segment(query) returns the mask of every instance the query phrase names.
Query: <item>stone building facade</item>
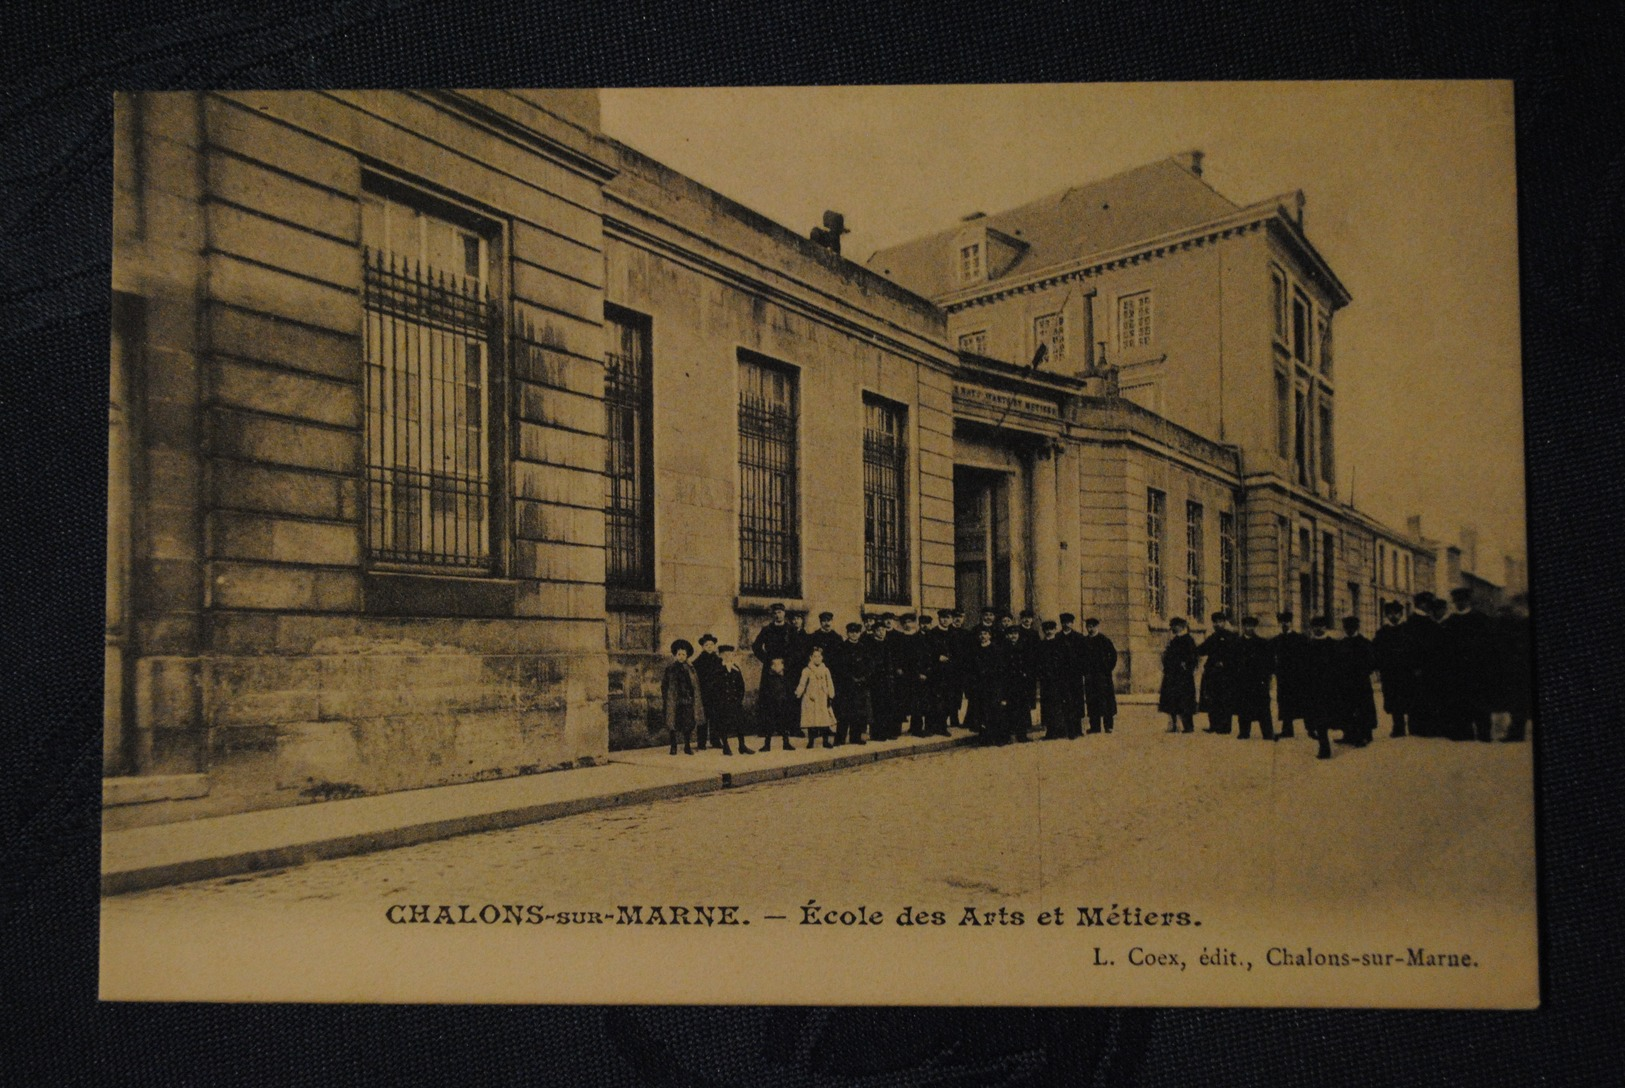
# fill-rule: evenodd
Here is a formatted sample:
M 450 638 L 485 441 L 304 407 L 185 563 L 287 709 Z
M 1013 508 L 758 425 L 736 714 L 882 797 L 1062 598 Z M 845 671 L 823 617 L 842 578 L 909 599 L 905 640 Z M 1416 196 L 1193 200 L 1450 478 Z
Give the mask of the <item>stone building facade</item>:
M 773 600 L 813 613 L 995 607 L 1098 615 L 1123 651 L 1119 687 L 1151 692 L 1169 616 L 1215 610 L 1363 613 L 1404 586 L 1391 559 L 1419 547 L 1337 499 L 1330 320 L 1349 296 L 1306 239 L 1297 196 L 1238 208 L 1201 181 L 1199 156 L 1167 161 L 852 262 L 601 134 L 594 91 L 171 93 L 122 96 L 115 110 L 114 314 L 110 418 L 106 769 L 109 797 L 145 799 L 209 794 L 216 811 L 576 767 L 650 740 L 665 645 L 678 637 L 747 642 Z

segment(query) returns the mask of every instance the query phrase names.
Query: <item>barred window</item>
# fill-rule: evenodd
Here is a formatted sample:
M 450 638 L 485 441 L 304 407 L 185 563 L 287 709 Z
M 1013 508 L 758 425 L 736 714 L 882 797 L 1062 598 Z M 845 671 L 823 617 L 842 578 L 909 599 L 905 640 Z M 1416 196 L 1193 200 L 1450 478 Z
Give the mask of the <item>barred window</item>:
M 1219 513 L 1221 599 L 1220 608 L 1234 616 L 1235 608 L 1236 554 L 1235 519 L 1232 512 L 1223 511 Z
M 654 500 L 652 461 L 652 393 L 651 328 L 648 318 L 615 308 L 606 308 L 605 396 L 607 445 L 605 490 L 606 584 L 643 591 L 654 588 L 653 534 Z
M 864 553 L 866 600 L 875 603 L 906 603 L 909 599 L 908 525 L 906 518 L 907 477 L 906 408 L 871 396 L 864 396 Z
M 1147 561 L 1146 572 L 1149 610 L 1155 616 L 1166 616 L 1166 590 L 1162 559 L 1165 542 L 1165 520 L 1166 494 L 1158 489 L 1147 489 Z
M 1034 322 L 1034 338 L 1035 350 L 1040 346 L 1046 346 L 1049 359 L 1053 361 L 1065 358 L 1066 352 L 1066 331 L 1064 314 L 1059 312 L 1038 316 Z
M 797 430 L 797 377 L 793 370 L 741 351 L 739 366 L 740 397 L 739 414 L 741 593 L 799 596 L 798 467 Z
M 1148 291 L 1120 297 L 1118 315 L 1119 347 L 1123 351 L 1150 345 L 1153 335 L 1152 293 Z
M 498 313 L 488 295 L 490 226 L 432 215 L 396 196 L 364 192 L 362 222 L 366 371 L 366 513 L 368 556 L 373 561 L 490 572 L 491 568 L 491 346 L 496 340 Z
M 1186 552 L 1186 612 L 1193 617 L 1200 617 L 1205 609 L 1203 548 L 1203 506 L 1199 503 L 1187 501 Z
M 981 330 L 963 334 L 959 338 L 959 350 L 979 354 L 986 354 L 986 330 Z

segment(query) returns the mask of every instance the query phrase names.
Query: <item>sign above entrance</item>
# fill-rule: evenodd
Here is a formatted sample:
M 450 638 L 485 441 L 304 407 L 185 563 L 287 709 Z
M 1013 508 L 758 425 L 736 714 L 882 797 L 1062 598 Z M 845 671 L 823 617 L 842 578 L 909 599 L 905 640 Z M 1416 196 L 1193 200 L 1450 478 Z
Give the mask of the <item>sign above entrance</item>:
M 956 403 L 999 411 L 1015 411 L 1057 419 L 1061 414 L 1055 404 L 1041 399 L 997 391 L 965 383 L 954 383 L 954 398 Z

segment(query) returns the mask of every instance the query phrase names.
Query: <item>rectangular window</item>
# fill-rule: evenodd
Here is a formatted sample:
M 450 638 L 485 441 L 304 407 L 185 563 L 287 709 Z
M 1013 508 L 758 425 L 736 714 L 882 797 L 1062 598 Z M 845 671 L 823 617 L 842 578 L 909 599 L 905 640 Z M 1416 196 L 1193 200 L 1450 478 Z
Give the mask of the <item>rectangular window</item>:
M 1301 485 L 1307 486 L 1310 482 L 1308 441 L 1309 419 L 1306 388 L 1300 385 L 1295 391 L 1294 410 L 1294 464 L 1296 481 Z
M 1330 315 L 1323 313 L 1319 316 L 1317 325 L 1318 341 L 1321 373 L 1328 379 L 1332 377 L 1332 328 Z
M 1034 334 L 1035 352 L 1040 345 L 1047 345 L 1049 360 L 1059 360 L 1065 358 L 1066 350 L 1066 335 L 1064 314 L 1057 312 L 1037 317 L 1034 322 Z
M 374 562 L 454 569 L 465 572 L 491 572 L 491 367 L 499 310 L 489 298 L 491 224 L 475 222 L 453 208 L 433 215 L 396 194 L 367 191 L 362 199 L 363 285 L 365 360 L 366 521 L 368 557 Z
M 1166 616 L 1166 590 L 1162 559 L 1165 541 L 1166 494 L 1158 489 L 1148 489 L 1147 516 L 1147 564 L 1146 568 L 1149 611 L 1156 617 Z
M 1362 618 L 1362 624 L 1364 620 L 1361 611 L 1361 587 L 1359 583 L 1350 581 L 1347 585 L 1349 604 L 1349 615 Z
M 960 247 L 959 255 L 960 261 L 959 273 L 962 282 L 973 282 L 981 279 L 983 274 L 982 249 L 980 242 Z
M 1235 519 L 1232 512 L 1220 512 L 1219 517 L 1220 551 L 1220 575 L 1221 609 L 1235 616 L 1236 552 Z
M 1307 366 L 1310 360 L 1310 334 L 1308 302 L 1300 295 L 1294 295 L 1291 306 L 1292 332 L 1292 356 L 1300 363 Z
M 1149 346 L 1152 341 L 1153 329 L 1152 295 L 1149 291 L 1119 297 L 1118 317 L 1119 347 L 1122 351 Z
M 1324 608 L 1327 617 L 1335 622 L 1335 599 L 1334 590 L 1336 574 L 1336 536 L 1330 531 L 1322 533 L 1321 573 L 1323 582 L 1322 588 Z
M 864 399 L 864 559 L 866 600 L 875 603 L 906 603 L 909 599 L 908 521 L 906 516 L 907 474 L 906 409 L 901 405 L 866 395 Z
M 1273 331 L 1275 339 L 1284 344 L 1288 341 L 1288 296 L 1286 280 L 1284 274 L 1280 269 L 1272 267 L 1271 272 Z
M 1320 478 L 1329 484 L 1334 481 L 1334 449 L 1331 403 L 1323 398 L 1319 406 Z
M 742 594 L 799 596 L 798 465 L 798 404 L 797 375 L 793 370 L 741 351 L 739 365 L 740 556 Z
M 651 329 L 647 317 L 606 307 L 605 332 L 606 479 L 605 484 L 606 584 L 647 591 L 654 589 L 653 532 L 654 508 L 652 429 L 652 396 Z
M 959 350 L 982 355 L 986 354 L 986 330 L 981 330 L 962 334 L 959 338 Z
M 1186 613 L 1196 622 L 1205 610 L 1204 571 L 1203 508 L 1200 503 L 1187 502 L 1186 551 Z
M 1278 370 L 1275 375 L 1277 438 L 1278 455 L 1284 460 L 1291 459 L 1293 426 L 1292 419 L 1291 382 L 1287 374 Z
M 1276 519 L 1277 538 L 1276 543 L 1276 567 L 1278 591 L 1278 611 L 1285 611 L 1291 608 L 1291 600 L 1289 578 L 1292 567 L 1292 549 L 1290 525 L 1286 517 L 1278 515 Z

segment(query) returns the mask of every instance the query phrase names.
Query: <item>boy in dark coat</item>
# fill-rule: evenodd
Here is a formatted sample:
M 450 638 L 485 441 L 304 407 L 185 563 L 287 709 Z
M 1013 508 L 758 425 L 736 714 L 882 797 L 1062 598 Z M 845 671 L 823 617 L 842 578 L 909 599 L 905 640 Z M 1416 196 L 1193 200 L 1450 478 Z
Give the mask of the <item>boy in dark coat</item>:
M 662 682 L 663 715 L 670 739 L 670 754 L 677 754 L 677 738 L 681 733 L 684 753 L 693 755 L 692 739 L 696 724 L 705 720 L 705 711 L 698 678 L 689 659 L 693 652 L 693 646 L 687 640 L 679 639 L 672 643 L 671 650 L 674 660 L 665 670 Z
M 1090 617 L 1085 620 L 1085 633 L 1082 643 L 1082 671 L 1090 733 L 1112 733 L 1117 709 L 1113 676 L 1118 658 L 1117 650 L 1111 639 L 1098 631 L 1100 620 Z
M 835 683 L 834 711 L 838 722 L 834 743 L 838 746 L 850 743 L 858 745 L 866 744 L 865 732 L 871 718 L 870 693 L 875 667 L 871 641 L 864 636 L 862 623 L 853 622 L 846 625 L 846 638 L 825 655 Z
M 1194 729 L 1194 717 L 1197 707 L 1197 696 L 1194 675 L 1198 660 L 1196 645 L 1183 618 L 1175 617 L 1170 620 L 1170 640 L 1162 655 L 1162 679 L 1159 693 L 1158 710 L 1170 717 L 1167 732 L 1193 733 Z
M 717 638 L 708 632 L 702 635 L 699 641 L 700 651 L 691 662 L 699 684 L 702 702 L 708 711 L 705 720 L 697 723 L 695 730 L 695 743 L 701 752 L 709 747 L 720 747 L 725 755 L 732 755 L 727 736 L 727 724 L 719 712 L 721 701 L 720 683 L 728 668 L 719 654 Z
M 721 736 L 724 756 L 730 754 L 727 737 L 730 732 L 736 736 L 739 752 L 746 755 L 755 753 L 747 744 L 746 718 L 743 706 L 745 691 L 745 680 L 737 658 L 736 647 L 724 644 L 718 651 L 724 669 L 716 682 L 716 703 L 706 696 L 706 705 L 713 717 L 711 730 L 713 738 Z
M 978 646 L 970 656 L 968 667 L 969 706 L 965 725 L 979 734 L 984 744 L 996 743 L 1002 732 L 1003 720 L 1003 708 L 1004 656 L 1000 647 L 994 643 L 992 628 L 977 628 Z

